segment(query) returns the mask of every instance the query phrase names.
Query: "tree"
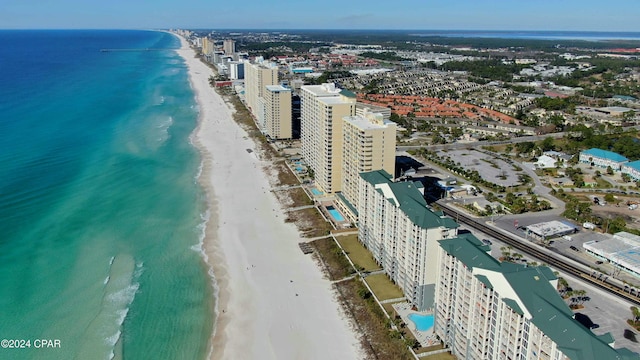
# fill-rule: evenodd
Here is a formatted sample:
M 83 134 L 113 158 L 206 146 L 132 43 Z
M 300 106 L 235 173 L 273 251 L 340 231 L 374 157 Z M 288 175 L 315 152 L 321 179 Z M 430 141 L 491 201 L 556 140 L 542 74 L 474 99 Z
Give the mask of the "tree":
M 558 277 L 558 290 L 561 296 L 564 297 L 565 295 L 565 294 L 569 288 L 569 285 L 567 281 L 562 277 Z
M 552 137 L 547 137 L 541 142 L 540 146 L 543 151 L 550 151 L 555 149 L 555 145 L 554 140 Z
M 607 167 L 606 171 L 608 175 L 613 175 L 614 172 L 611 166 L 607 166 Z
M 633 322 L 636 323 L 639 321 L 640 321 L 640 310 L 639 308 L 635 306 L 631 306 L 630 308 L 632 312 L 633 318 L 634 318 Z
M 609 193 L 608 193 L 604 196 L 604 200 L 609 203 L 612 203 L 616 200 L 613 194 Z

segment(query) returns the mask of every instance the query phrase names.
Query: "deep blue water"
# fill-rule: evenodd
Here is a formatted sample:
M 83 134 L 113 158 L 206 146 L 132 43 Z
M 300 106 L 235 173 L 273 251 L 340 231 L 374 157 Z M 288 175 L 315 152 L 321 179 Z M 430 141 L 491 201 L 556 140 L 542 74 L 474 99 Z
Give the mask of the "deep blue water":
M 524 31 L 470 30 L 427 30 L 423 31 L 416 31 L 412 34 L 419 36 L 434 36 L 449 37 L 472 38 L 520 39 L 543 40 L 585 40 L 589 41 L 612 40 L 640 40 L 640 32 L 607 32 L 585 31 Z
M 0 31 L 0 246 L 0 337 L 20 339 L 61 339 L 61 349 L 0 349 L 0 359 L 108 359 L 114 355 L 129 359 L 198 359 L 206 355 L 213 322 L 212 285 L 198 248 L 206 211 L 204 196 L 196 181 L 201 159 L 188 139 L 196 124 L 197 111 L 183 60 L 171 49 L 179 47 L 178 39 L 167 33 L 147 31 Z M 104 49 L 167 49 L 158 51 L 100 52 Z

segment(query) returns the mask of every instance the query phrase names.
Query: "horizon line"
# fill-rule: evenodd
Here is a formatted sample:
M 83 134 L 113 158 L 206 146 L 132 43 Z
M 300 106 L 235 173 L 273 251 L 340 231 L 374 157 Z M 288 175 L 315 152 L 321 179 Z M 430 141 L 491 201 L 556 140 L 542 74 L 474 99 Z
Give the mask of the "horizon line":
M 235 28 L 225 27 L 217 28 L 213 27 L 209 28 L 205 27 L 167 27 L 155 28 L 115 27 L 111 28 L 107 27 L 85 28 L 28 28 L 0 28 L 0 31 L 23 30 L 27 31 L 32 30 L 63 30 L 67 31 L 80 30 L 146 30 L 150 31 L 161 30 L 184 30 L 201 31 L 205 30 L 224 31 L 267 31 L 271 32 L 278 31 L 362 31 L 385 32 L 410 32 L 414 31 L 419 32 L 433 31 L 438 32 L 448 31 L 457 32 L 557 32 L 574 33 L 578 32 L 587 33 L 627 33 L 640 34 L 640 30 L 573 30 L 521 29 L 457 29 L 453 28 L 449 29 L 370 29 L 364 28 L 360 29 L 338 28 Z

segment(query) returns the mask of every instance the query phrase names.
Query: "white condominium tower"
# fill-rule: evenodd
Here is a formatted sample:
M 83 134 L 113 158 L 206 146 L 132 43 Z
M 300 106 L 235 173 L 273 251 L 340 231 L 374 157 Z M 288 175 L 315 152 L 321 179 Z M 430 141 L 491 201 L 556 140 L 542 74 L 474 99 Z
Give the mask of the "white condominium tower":
M 384 271 L 402 290 L 406 298 L 421 311 L 433 308 L 437 278 L 438 240 L 456 237 L 458 225 L 454 220 L 428 208 L 423 196 L 423 185 L 418 182 L 392 182 L 390 174 L 383 170 L 379 170 L 360 174 L 358 211 L 359 215 L 359 239 L 371 252 Z
M 639 359 L 638 355 L 625 348 L 613 350 L 614 340 L 610 333 L 597 335 L 574 319 L 574 314 L 556 290 L 557 278 L 549 268 L 543 266 L 535 267 L 499 261 L 489 255 L 490 247 L 485 245 L 470 234 L 462 234 L 458 238 L 441 240 L 438 255 L 438 282 L 436 288 L 436 305 L 434 331 L 455 356 L 461 359 L 479 360 L 490 359 L 514 359 L 529 360 L 538 359 L 561 360 Z
M 301 144 L 303 157 L 314 173 L 316 186 L 322 191 L 330 194 L 340 190 L 342 179 L 341 169 L 342 161 L 342 145 L 343 117 L 355 115 L 356 99 L 355 94 L 349 91 L 336 88 L 332 82 L 320 85 L 301 86 Z
M 366 109 L 359 115 L 343 117 L 343 133 L 342 182 L 339 206 L 344 202 L 345 207 L 340 209 L 355 223 L 357 219 L 359 180 L 359 173 L 377 170 L 383 170 L 392 175 L 395 171 L 396 123 L 384 119 L 381 113 L 369 113 Z
M 272 139 L 292 139 L 292 90 L 279 85 L 267 85 L 264 98 L 266 107 L 265 116 L 265 134 Z

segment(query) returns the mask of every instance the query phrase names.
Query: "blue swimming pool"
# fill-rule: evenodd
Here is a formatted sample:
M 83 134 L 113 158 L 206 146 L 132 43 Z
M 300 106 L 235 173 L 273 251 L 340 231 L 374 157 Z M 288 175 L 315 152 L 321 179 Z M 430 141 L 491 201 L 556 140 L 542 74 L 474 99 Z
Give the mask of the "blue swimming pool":
M 311 191 L 313 194 L 314 195 L 322 195 L 323 193 L 323 192 L 315 188 L 312 188 Z
M 332 206 L 328 206 L 327 209 L 327 210 L 336 221 L 341 222 L 346 220 L 344 218 L 341 213 Z
M 429 330 L 433 327 L 434 323 L 434 315 L 432 314 L 428 315 L 424 315 L 413 313 L 408 315 L 408 317 L 415 325 L 418 331 L 425 331 Z

